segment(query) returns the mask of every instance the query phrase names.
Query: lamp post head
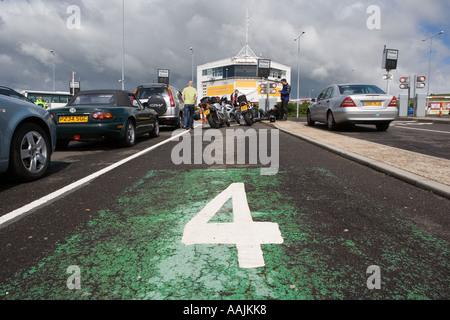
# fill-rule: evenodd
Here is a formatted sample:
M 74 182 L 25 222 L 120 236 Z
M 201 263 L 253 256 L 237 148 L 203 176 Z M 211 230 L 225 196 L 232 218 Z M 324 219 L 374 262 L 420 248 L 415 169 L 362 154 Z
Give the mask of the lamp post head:
M 304 34 L 305 34 L 304 30 L 298 37 L 293 40 L 295 41 L 299 40 L 300 37 Z

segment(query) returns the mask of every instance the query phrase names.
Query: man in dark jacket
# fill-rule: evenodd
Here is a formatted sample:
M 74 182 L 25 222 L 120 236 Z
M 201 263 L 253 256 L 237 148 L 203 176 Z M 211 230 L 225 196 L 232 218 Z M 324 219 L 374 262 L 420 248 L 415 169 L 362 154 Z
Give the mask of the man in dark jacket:
M 238 103 L 239 91 L 236 89 L 234 93 L 232 94 L 230 98 L 231 98 L 231 102 L 233 107 L 237 107 L 239 105 Z
M 280 83 L 284 86 L 280 92 L 281 98 L 280 117 L 283 120 L 287 120 L 287 115 L 288 111 L 287 108 L 289 100 L 290 90 L 291 92 L 291 87 L 287 82 L 287 80 L 283 78 Z

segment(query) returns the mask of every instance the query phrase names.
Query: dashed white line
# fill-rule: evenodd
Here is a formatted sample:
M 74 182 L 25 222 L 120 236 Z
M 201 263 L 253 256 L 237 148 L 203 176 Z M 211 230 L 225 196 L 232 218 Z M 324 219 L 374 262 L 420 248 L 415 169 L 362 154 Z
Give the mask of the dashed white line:
M 414 130 L 424 131 L 431 132 L 447 134 L 450 134 L 450 132 L 446 131 L 442 131 L 426 129 L 419 128 L 415 128 L 399 125 L 398 124 L 394 127 L 398 128 Z

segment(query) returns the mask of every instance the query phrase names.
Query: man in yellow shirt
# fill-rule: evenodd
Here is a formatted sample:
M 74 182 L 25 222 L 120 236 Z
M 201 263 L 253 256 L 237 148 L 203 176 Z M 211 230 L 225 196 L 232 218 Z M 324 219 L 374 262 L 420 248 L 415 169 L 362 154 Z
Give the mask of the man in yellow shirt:
M 183 127 L 186 129 L 193 129 L 193 118 L 195 107 L 196 102 L 198 97 L 197 91 L 193 86 L 193 81 L 189 81 L 188 85 L 182 92 L 182 97 L 184 104 L 184 120 Z

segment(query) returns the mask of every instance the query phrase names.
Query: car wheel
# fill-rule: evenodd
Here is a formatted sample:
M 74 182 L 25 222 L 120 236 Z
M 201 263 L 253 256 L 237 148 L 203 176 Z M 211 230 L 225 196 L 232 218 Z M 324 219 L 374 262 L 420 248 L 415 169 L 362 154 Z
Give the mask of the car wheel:
M 377 131 L 384 132 L 382 131 L 387 131 L 390 125 L 390 122 L 380 122 L 382 123 L 377 123 L 376 125 Z
M 335 123 L 334 117 L 331 111 L 329 111 L 327 115 L 327 126 L 330 131 L 336 130 L 337 126 L 336 121 Z
M 28 181 L 37 179 L 43 176 L 46 172 L 50 162 L 51 150 L 50 141 L 46 133 L 39 125 L 32 123 L 28 123 L 19 127 L 13 137 L 11 145 L 11 161 L 10 165 L 11 173 L 21 180 Z
M 126 124 L 125 131 L 125 135 L 122 141 L 122 145 L 126 147 L 134 146 L 136 137 L 135 128 L 133 121 L 129 120 L 128 120 Z
M 153 128 L 151 132 L 150 133 L 150 137 L 158 137 L 160 134 L 160 130 L 159 123 L 158 119 L 155 119 L 155 123 Z
M 315 120 L 314 122 L 311 118 L 311 114 L 309 110 L 307 112 L 307 124 L 310 126 L 314 126 L 315 124 Z

